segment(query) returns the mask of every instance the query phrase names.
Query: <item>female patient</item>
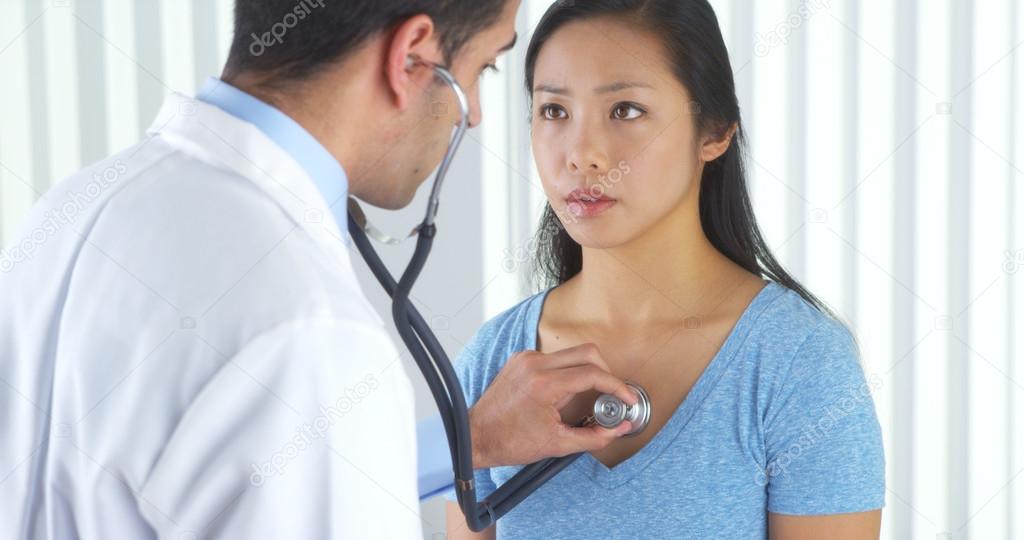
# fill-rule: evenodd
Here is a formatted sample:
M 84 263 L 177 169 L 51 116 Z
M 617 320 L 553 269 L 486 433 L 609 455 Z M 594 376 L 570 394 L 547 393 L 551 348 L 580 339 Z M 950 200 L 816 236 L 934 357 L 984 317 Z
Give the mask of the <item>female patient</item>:
M 879 426 L 854 341 L 845 326 L 778 264 L 761 238 L 751 209 L 742 163 L 743 138 L 731 67 L 714 12 L 705 0 L 596 0 L 554 3 L 540 23 L 526 53 L 526 80 L 531 99 L 533 150 L 548 202 L 539 234 L 538 270 L 550 287 L 486 323 L 455 362 L 468 400 L 474 403 L 512 353 L 525 350 L 553 351 L 593 343 L 616 377 L 637 382 L 650 393 L 653 415 L 645 430 L 584 456 L 528 498 L 481 537 L 534 538 L 877 538 L 884 497 L 884 465 Z M 476 470 L 478 496 L 483 498 L 515 473 L 519 466 Z M 596 395 L 580 394 L 561 411 L 566 423 L 575 423 L 589 412 Z M 456 504 L 448 503 L 449 538 L 472 537 Z

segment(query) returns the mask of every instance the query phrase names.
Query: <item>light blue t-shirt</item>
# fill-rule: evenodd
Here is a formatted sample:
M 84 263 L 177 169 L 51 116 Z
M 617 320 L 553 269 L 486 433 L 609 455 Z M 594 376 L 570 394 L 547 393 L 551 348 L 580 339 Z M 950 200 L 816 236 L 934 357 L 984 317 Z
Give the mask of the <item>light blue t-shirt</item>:
M 883 507 L 885 486 L 882 440 L 871 394 L 881 383 L 875 378 L 868 382 L 860 365 L 856 345 L 846 327 L 817 310 L 790 289 L 769 282 L 746 309 L 721 348 L 661 430 L 637 453 L 611 469 L 586 453 L 497 522 L 497 538 L 766 538 L 768 513 L 815 515 L 866 511 Z M 456 368 L 468 403 L 474 404 L 514 351 L 535 350 L 538 322 L 546 290 L 504 312 L 483 325 L 456 360 Z M 475 470 L 478 498 L 482 499 L 522 468 L 518 466 Z

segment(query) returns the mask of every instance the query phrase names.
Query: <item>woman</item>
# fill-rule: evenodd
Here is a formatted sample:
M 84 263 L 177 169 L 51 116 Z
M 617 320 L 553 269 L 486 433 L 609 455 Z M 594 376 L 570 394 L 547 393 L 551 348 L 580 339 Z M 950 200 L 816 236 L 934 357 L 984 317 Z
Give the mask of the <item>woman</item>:
M 741 157 L 743 139 L 731 68 L 714 12 L 705 0 L 604 0 L 555 3 L 543 18 L 527 50 L 526 87 L 531 96 L 533 150 L 548 201 L 539 235 L 538 269 L 551 287 L 485 323 L 455 362 L 468 400 L 474 403 L 512 353 L 523 350 L 554 351 L 586 343 L 595 343 L 615 376 L 638 383 L 650 393 L 653 413 L 647 429 L 579 459 L 479 537 L 540 538 L 642 537 L 647 538 L 877 538 L 884 499 L 884 461 L 878 421 L 852 336 L 822 303 L 784 271 L 761 239 L 749 201 Z M 482 498 L 513 475 L 519 466 L 476 470 L 478 496 Z M 567 424 L 586 416 L 596 396 L 580 394 L 561 411 Z M 448 503 L 449 538 L 472 537 L 456 504 Z

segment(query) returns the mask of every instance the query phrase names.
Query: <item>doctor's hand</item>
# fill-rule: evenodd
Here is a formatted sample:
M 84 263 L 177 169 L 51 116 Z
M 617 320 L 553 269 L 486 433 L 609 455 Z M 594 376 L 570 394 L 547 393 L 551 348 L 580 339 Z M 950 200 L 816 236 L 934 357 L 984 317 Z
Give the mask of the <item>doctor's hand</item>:
M 600 450 L 630 430 L 629 422 L 624 422 L 612 430 L 597 425 L 575 427 L 562 422 L 560 411 L 576 394 L 592 390 L 613 395 L 631 405 L 637 402 L 635 394 L 620 380 L 612 375 L 594 344 L 585 344 L 548 354 L 525 350 L 512 356 L 477 402 L 468 412 L 473 448 L 473 465 L 475 469 L 497 466 L 526 464 L 550 457 L 559 457 L 579 452 Z

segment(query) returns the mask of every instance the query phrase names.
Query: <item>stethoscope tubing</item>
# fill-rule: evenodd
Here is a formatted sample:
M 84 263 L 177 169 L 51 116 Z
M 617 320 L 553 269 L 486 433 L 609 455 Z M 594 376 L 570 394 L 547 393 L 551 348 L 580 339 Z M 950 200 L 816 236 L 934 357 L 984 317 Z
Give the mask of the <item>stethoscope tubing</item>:
M 472 465 L 472 447 L 467 408 L 464 395 L 448 356 L 422 316 L 409 300 L 412 285 L 422 270 L 436 234 L 436 225 L 423 225 L 418 236 L 416 248 L 406 270 L 398 283 L 384 265 L 370 241 L 353 217 L 349 215 L 349 227 L 354 243 L 378 281 L 392 299 L 392 315 L 396 328 L 425 379 L 437 406 L 447 435 L 453 468 L 457 497 L 471 530 L 478 532 L 490 526 L 524 500 L 539 487 L 571 464 L 583 454 L 579 453 L 557 458 L 548 458 L 526 466 L 482 501 L 477 501 Z
M 456 495 L 470 529 L 478 533 L 492 525 L 545 483 L 574 462 L 582 453 L 556 458 L 548 458 L 526 466 L 482 501 L 477 501 L 472 463 L 472 446 L 466 401 L 453 366 L 436 336 L 410 300 L 411 289 L 422 270 L 431 250 L 437 230 L 434 220 L 439 206 L 440 188 L 460 142 L 468 127 L 468 102 L 462 89 L 447 70 L 437 65 L 432 65 L 435 72 L 455 92 L 460 108 L 460 122 L 435 176 L 427 211 L 422 222 L 414 231 L 417 237 L 415 250 L 402 276 L 396 281 L 372 245 L 366 231 L 376 231 L 369 224 L 357 203 L 349 201 L 348 231 L 361 255 L 382 287 L 392 299 L 392 316 L 397 330 L 425 379 L 437 406 L 445 429 L 452 460 Z M 389 237 L 381 237 L 383 243 L 397 243 Z

